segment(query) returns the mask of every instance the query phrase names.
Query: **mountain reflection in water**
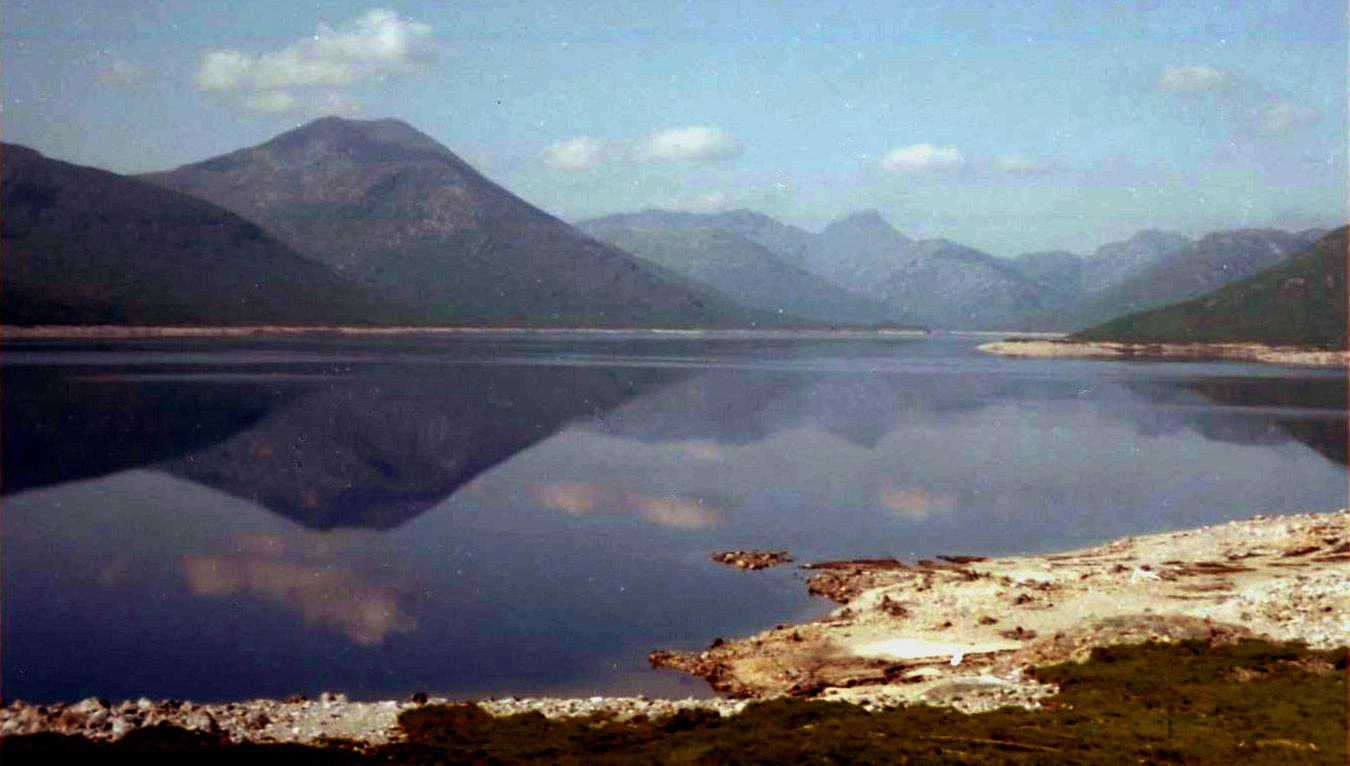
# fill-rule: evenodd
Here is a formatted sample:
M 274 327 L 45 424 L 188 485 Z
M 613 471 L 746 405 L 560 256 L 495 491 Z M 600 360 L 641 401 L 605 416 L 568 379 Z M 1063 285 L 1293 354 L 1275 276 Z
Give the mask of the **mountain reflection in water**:
M 706 561 L 718 548 L 785 547 L 799 560 L 1045 550 L 1252 515 L 1344 505 L 1345 377 L 1334 372 L 1224 364 L 1011 360 L 981 355 L 964 339 L 858 342 L 458 338 L 420 341 L 199 341 L 60 346 L 6 345 L 0 415 L 3 432 L 3 683 L 9 696 L 40 700 L 146 695 L 219 700 L 336 690 L 357 698 L 398 697 L 419 689 L 445 694 L 640 693 L 682 696 L 706 691 L 693 680 L 647 670 L 643 657 L 654 647 L 697 647 L 717 635 L 741 635 L 815 610 L 791 567 L 749 575 Z
M 485 471 L 577 421 L 599 433 L 646 442 L 682 442 L 686 453 L 718 461 L 717 446 L 759 443 L 784 430 L 811 428 L 871 449 L 903 423 L 977 411 L 1004 402 L 1082 401 L 1080 381 L 986 375 L 885 375 L 755 368 L 700 370 L 698 363 L 639 356 L 634 364 L 502 364 L 428 358 L 342 366 L 270 365 L 155 364 L 152 373 L 123 365 L 19 366 L 5 371 L 3 490 L 6 494 L 147 465 L 248 500 L 310 528 L 392 528 L 448 498 Z M 1342 466 L 1347 462 L 1346 390 L 1341 377 L 1209 377 L 1115 382 L 1089 390 L 1109 418 L 1129 420 L 1140 435 L 1164 435 L 1184 428 L 1216 442 L 1275 446 L 1295 439 Z M 537 503 L 578 516 L 632 512 L 655 523 L 692 528 L 715 526 L 724 511 L 697 498 L 646 495 L 630 488 L 566 481 L 541 483 L 530 491 Z M 953 503 L 948 493 L 887 485 L 879 489 L 882 504 L 908 516 Z M 1142 397 L 1156 407 L 1120 407 L 1122 396 Z

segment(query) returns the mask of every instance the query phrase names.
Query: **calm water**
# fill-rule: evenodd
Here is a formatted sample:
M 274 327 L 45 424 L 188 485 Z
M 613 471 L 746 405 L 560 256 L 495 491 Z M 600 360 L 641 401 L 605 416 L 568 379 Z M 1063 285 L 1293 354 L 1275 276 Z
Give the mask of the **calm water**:
M 786 547 L 802 559 L 1037 551 L 1234 518 L 1345 506 L 1346 378 L 1335 372 L 1249 365 L 1008 360 L 982 355 L 964 337 L 873 341 L 522 338 L 408 341 L 222 341 L 6 345 L 3 357 L 3 684 L 5 697 L 35 700 L 150 696 L 219 700 L 335 690 L 360 698 L 401 696 L 420 689 L 456 696 L 556 693 L 702 694 L 702 684 L 644 666 L 648 649 L 700 646 L 714 636 L 744 634 L 817 611 L 791 568 L 748 574 L 709 564 L 705 554 L 719 547 Z

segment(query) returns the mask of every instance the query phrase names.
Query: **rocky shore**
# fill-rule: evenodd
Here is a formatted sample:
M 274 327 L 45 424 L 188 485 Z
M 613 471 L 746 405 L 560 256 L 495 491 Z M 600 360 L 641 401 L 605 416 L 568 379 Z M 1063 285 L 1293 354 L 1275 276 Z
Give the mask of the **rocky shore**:
M 199 704 L 174 700 L 140 700 L 116 702 L 93 697 L 73 704 L 36 705 L 19 701 L 0 708 L 0 737 L 48 732 L 83 736 L 96 740 L 117 740 L 134 729 L 169 724 L 195 731 L 219 735 L 233 742 L 257 742 L 312 743 L 329 739 L 351 740 L 368 745 L 382 745 L 399 737 L 397 722 L 400 713 L 428 704 L 444 704 L 452 700 L 418 695 L 415 701 L 350 702 L 345 695 L 325 693 L 314 699 L 258 700 L 218 704 Z M 739 714 L 749 701 L 725 699 L 655 699 L 644 697 L 593 697 L 589 698 L 512 698 L 477 701 L 478 705 L 492 715 L 503 716 L 536 711 L 550 718 L 604 715 L 623 721 L 641 717 L 653 719 L 672 715 L 682 710 L 708 710 L 724 716 Z
M 914 703 L 945 705 L 973 713 L 1008 705 L 1039 707 L 1055 690 L 1027 679 L 1027 669 L 1086 657 L 1094 646 L 1155 640 L 1199 639 L 1222 643 L 1248 637 L 1305 642 L 1310 648 L 1334 648 L 1350 641 L 1350 543 L 1345 510 L 1335 512 L 1252 519 L 1198 529 L 1127 538 L 1086 549 L 1055 554 L 989 559 L 956 556 L 910 564 L 891 560 L 818 563 L 807 587 L 843 606 L 811 623 L 773 628 L 748 638 L 717 642 L 704 652 L 653 652 L 649 659 L 654 666 L 680 670 L 705 678 L 714 689 L 738 697 L 761 698 L 782 695 L 849 701 L 875 708 Z
M 1095 341 L 1089 342 L 1058 339 L 1015 338 L 1003 341 L 980 344 L 978 350 L 1003 356 L 1033 358 L 1080 358 L 1208 361 L 1213 360 L 1246 361 L 1276 364 L 1345 368 L 1350 362 L 1350 351 L 1271 346 L 1254 343 L 1213 344 L 1207 343 L 1134 343 Z
M 921 702 L 975 713 L 1008 705 L 1036 708 L 1050 704 L 1057 689 L 1030 679 L 1028 669 L 1086 657 L 1092 647 L 1152 640 L 1202 639 L 1221 643 L 1247 637 L 1302 641 L 1314 648 L 1344 646 L 1350 638 L 1350 517 L 1344 511 L 1253 519 L 1197 529 L 1128 538 L 1066 553 L 990 559 L 954 555 L 910 564 L 890 559 L 807 564 L 810 590 L 842 606 L 806 625 L 782 625 L 747 638 L 715 642 L 705 652 L 652 652 L 652 665 L 697 674 L 731 698 L 669 700 L 637 697 L 545 698 L 484 700 L 477 704 L 495 716 L 535 711 L 551 718 L 604 714 L 620 720 L 655 719 L 693 708 L 736 716 L 751 700 L 784 696 L 855 702 L 870 710 Z M 340 694 L 324 694 L 316 699 L 259 700 L 221 704 L 142 700 L 116 702 L 92 698 L 72 704 L 11 703 L 0 709 L 0 736 L 54 732 L 112 741 L 135 729 L 166 723 L 240 742 L 314 742 L 335 738 L 378 746 L 399 738 L 398 715 L 419 705 L 449 701 L 420 695 L 410 701 L 352 702 Z M 735 551 L 734 560 L 758 561 L 751 551 Z

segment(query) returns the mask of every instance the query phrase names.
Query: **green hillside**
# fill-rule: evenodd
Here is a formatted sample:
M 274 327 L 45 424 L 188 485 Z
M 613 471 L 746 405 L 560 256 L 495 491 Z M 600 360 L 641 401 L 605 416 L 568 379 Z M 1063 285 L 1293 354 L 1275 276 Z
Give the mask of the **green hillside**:
M 1169 306 L 1129 315 L 1069 336 L 1071 340 L 1141 342 L 1246 342 L 1326 348 L 1345 348 L 1347 341 L 1347 297 L 1346 288 L 1347 228 L 1342 228 L 1327 235 L 1301 253 L 1275 267 L 1201 297 Z

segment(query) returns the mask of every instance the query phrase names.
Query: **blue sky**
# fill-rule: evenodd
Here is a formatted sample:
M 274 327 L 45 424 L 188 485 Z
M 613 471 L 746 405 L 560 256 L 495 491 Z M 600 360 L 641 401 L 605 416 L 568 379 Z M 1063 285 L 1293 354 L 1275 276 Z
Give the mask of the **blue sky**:
M 192 0 L 6 0 L 0 7 L 0 135 L 58 158 L 128 172 L 163 169 L 251 145 L 322 114 L 400 118 L 429 134 L 523 198 L 569 220 L 651 206 L 698 210 L 752 208 L 811 229 L 851 212 L 874 207 L 910 236 L 951 238 L 1002 255 L 1049 248 L 1085 252 L 1149 226 L 1192 234 L 1241 226 L 1302 227 L 1346 222 L 1347 24 L 1344 2 L 888 2 L 813 3 L 702 2 L 555 3 L 200 1 Z

